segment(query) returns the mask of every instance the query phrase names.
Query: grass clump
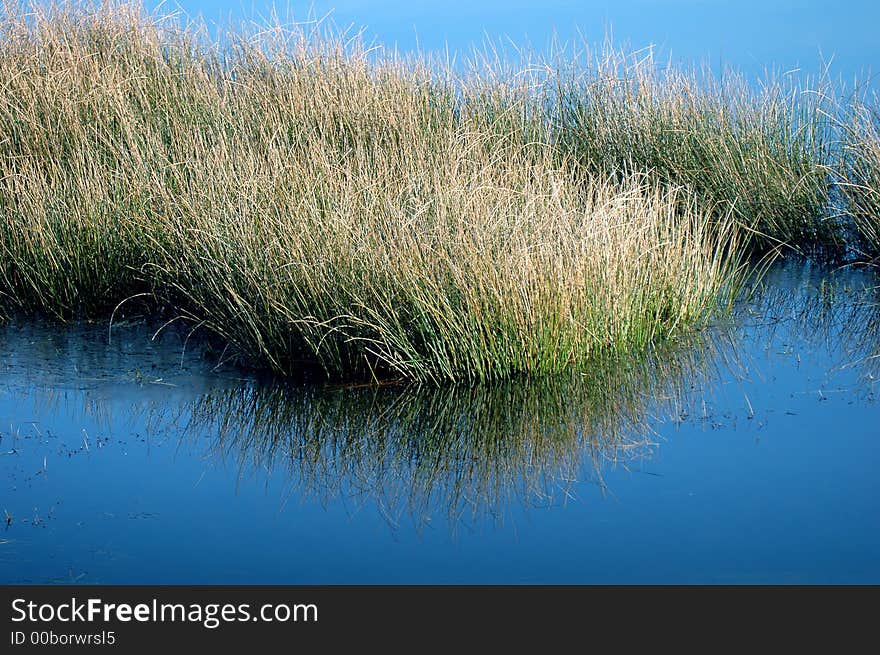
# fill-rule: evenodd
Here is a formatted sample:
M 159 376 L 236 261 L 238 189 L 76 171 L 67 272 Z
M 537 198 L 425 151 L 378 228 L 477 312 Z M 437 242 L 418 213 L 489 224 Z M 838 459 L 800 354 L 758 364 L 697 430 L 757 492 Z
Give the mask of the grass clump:
M 873 103 L 858 102 L 852 108 L 848 121 L 843 126 L 843 161 L 840 187 L 853 220 L 857 238 L 857 246 L 863 256 L 876 260 L 880 257 L 880 115 L 878 99 L 875 95 Z
M 149 293 L 172 311 L 221 337 L 240 359 L 285 375 L 316 367 L 331 377 L 400 378 L 436 382 L 550 374 L 585 364 L 597 351 L 639 348 L 706 319 L 736 289 L 740 241 L 728 207 L 702 205 L 675 184 L 662 184 L 635 171 L 613 178 L 584 174 L 581 162 L 559 148 L 558 132 L 545 113 L 550 90 L 525 76 L 504 77 L 489 69 L 464 78 L 425 64 L 371 51 L 356 40 L 277 27 L 235 36 L 223 47 L 210 43 L 196 27 L 145 14 L 138 5 L 6 5 L 0 23 L 0 275 L 6 311 L 41 311 L 58 317 L 101 316 L 132 295 Z
M 658 65 L 651 50 L 631 53 L 606 45 L 597 55 L 587 51 L 560 66 L 553 110 L 561 146 L 592 173 L 627 174 L 630 170 L 645 171 L 663 182 L 686 186 L 701 199 L 732 215 L 758 237 L 750 242 L 760 250 L 786 246 L 804 254 L 835 252 L 843 246 L 840 222 L 826 218 L 830 179 L 828 172 L 833 135 L 826 117 L 828 96 L 792 82 L 768 77 L 757 90 L 735 73 L 726 70 L 720 78 L 707 69 L 690 70 Z

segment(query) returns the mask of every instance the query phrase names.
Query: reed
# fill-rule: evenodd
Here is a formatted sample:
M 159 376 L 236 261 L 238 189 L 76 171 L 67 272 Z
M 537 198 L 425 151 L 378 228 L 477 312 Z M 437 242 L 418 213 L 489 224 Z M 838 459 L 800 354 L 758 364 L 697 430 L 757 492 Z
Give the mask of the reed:
M 756 88 L 734 71 L 726 70 L 719 76 L 706 67 L 687 69 L 656 61 L 653 50 L 631 52 L 606 43 L 599 51 L 585 50 L 550 64 L 557 68 L 555 100 L 551 105 L 560 145 L 592 174 L 626 175 L 631 171 L 645 171 L 662 182 L 683 185 L 723 213 L 729 212 L 756 237 L 750 243 L 761 251 L 782 247 L 806 255 L 837 255 L 844 246 L 842 222 L 831 217 L 827 211 L 834 130 L 829 115 L 836 101 L 822 78 L 814 83 L 768 74 Z
M 558 128 L 546 115 L 551 89 L 528 75 L 504 75 L 490 67 L 462 77 L 427 63 L 372 51 L 355 38 L 278 26 L 231 36 L 223 47 L 209 41 L 199 26 L 145 13 L 138 4 L 18 4 L 6 2 L 0 23 L 0 289 L 5 311 L 43 312 L 59 318 L 104 317 L 128 298 L 144 296 L 219 337 L 241 361 L 289 376 L 313 368 L 332 378 L 405 379 L 437 383 L 552 374 L 581 366 L 599 351 L 638 349 L 702 322 L 731 300 L 739 282 L 743 241 L 729 207 L 707 202 L 677 185 L 640 173 L 584 175 L 582 161 L 561 148 Z
M 840 188 L 847 203 L 848 210 L 853 219 L 859 252 L 867 258 L 877 260 L 880 256 L 880 109 L 880 99 L 875 95 L 872 102 L 861 100 L 854 103 L 850 109 L 849 116 L 843 123 L 843 150 Z

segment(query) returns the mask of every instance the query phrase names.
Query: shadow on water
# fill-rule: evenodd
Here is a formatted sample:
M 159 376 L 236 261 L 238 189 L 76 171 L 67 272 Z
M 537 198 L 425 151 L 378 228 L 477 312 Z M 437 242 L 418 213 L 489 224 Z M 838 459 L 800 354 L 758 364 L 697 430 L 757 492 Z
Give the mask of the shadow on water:
M 433 389 L 426 387 L 332 387 L 267 381 L 220 368 L 182 332 L 167 330 L 153 342 L 145 323 L 114 327 L 109 345 L 106 326 L 48 327 L 27 322 L 0 329 L 0 457 L 8 537 L 0 545 L 0 579 L 19 579 L 4 569 L 4 552 L 24 527 L 46 527 L 62 501 L 73 505 L 93 492 L 55 478 L 50 492 L 37 490 L 39 478 L 78 458 L 88 470 L 70 481 L 90 480 L 96 490 L 106 477 L 120 497 L 135 499 L 140 492 L 125 488 L 127 470 L 150 462 L 130 463 L 136 448 L 174 450 L 174 469 L 188 471 L 188 462 L 223 470 L 225 485 L 265 485 L 272 495 L 263 499 L 280 513 L 289 500 L 330 505 L 342 499 L 349 508 L 373 504 L 393 531 L 410 522 L 417 532 L 441 518 L 450 530 L 501 521 L 512 508 L 566 505 L 588 483 L 605 491 L 605 473 L 651 459 L 672 426 L 691 421 L 715 428 L 752 420 L 760 398 L 745 397 L 745 414 L 738 416 L 719 395 L 729 394 L 732 385 L 760 374 L 759 354 L 770 347 L 797 360 L 820 360 L 827 371 L 848 370 L 854 383 L 844 391 L 863 401 L 873 401 L 880 370 L 880 295 L 874 274 L 856 271 L 826 272 L 797 263 L 771 269 L 761 290 L 739 308 L 733 321 L 640 356 L 596 361 L 586 372 L 563 379 L 515 381 L 497 385 Z M 27 569 L 34 579 L 45 579 L 44 564 L 35 559 Z M 60 529 L 44 540 L 65 540 L 65 531 Z M 129 517 L 151 516 L 132 505 Z M 91 457 L 104 449 L 117 453 L 110 458 Z
M 775 342 L 784 349 L 799 349 L 792 352 L 800 364 L 801 357 L 821 357 L 828 373 L 844 369 L 855 369 L 858 383 L 851 391 L 873 396 L 880 374 L 880 277 L 871 269 L 831 269 L 798 262 L 788 262 L 771 269 L 754 296 L 740 307 L 730 337 L 739 353 L 748 353 Z
M 282 469 L 301 495 L 315 495 L 320 499 L 369 497 L 378 501 L 390 524 L 397 526 L 406 513 L 418 523 L 443 510 L 452 524 L 485 516 L 502 517 L 509 502 L 543 506 L 571 496 L 571 483 L 586 477 L 602 487 L 601 472 L 605 466 L 647 456 L 652 445 L 645 418 L 652 389 L 667 388 L 672 380 L 692 375 L 693 360 L 669 358 L 660 365 L 650 359 L 596 363 L 589 373 L 565 380 L 508 382 L 490 387 L 310 389 L 255 385 L 209 392 L 186 406 L 161 428 L 186 440 L 194 435 L 211 435 L 212 453 L 237 463 L 239 472 Z
M 548 504 L 569 496 L 571 483 L 586 477 L 601 487 L 603 468 L 650 455 L 654 443 L 648 421 L 650 409 L 661 399 L 663 404 L 682 404 L 681 393 L 708 374 L 703 370 L 716 346 L 674 347 L 638 357 L 597 360 L 586 372 L 566 378 L 510 381 L 502 384 L 436 388 L 424 386 L 313 386 L 235 377 L 232 372 L 214 373 L 192 353 L 182 366 L 169 358 L 176 350 L 168 344 L 142 352 L 112 350 L 91 330 L 51 336 L 50 344 L 34 341 L 29 328 L 5 339 L 4 352 L 11 353 L 3 393 L 21 408 L 29 400 L 34 418 L 9 427 L 4 442 L 29 432 L 40 436 L 40 417 L 61 416 L 74 436 L 65 435 L 77 451 L 87 451 L 92 437 L 82 425 L 95 425 L 103 435 L 143 433 L 154 443 L 174 444 L 179 451 L 217 459 L 234 469 L 239 483 L 268 472 L 285 477 L 287 492 L 328 502 L 334 497 L 375 499 L 393 526 L 407 513 L 418 523 L 440 509 L 453 523 L 487 515 L 500 517 L 509 503 Z M 131 328 L 134 332 L 124 344 L 136 344 L 143 328 Z M 48 365 L 53 358 L 66 363 L 66 373 Z

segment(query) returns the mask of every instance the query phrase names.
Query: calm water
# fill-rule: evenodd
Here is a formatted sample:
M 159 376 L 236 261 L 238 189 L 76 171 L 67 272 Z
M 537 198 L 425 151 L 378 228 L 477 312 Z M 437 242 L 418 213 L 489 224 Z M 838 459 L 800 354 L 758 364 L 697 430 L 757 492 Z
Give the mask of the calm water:
M 258 380 L 221 366 L 170 330 L 151 342 L 148 325 L 98 325 L 58 329 L 27 322 L 0 328 L 0 508 L 11 520 L 0 532 L 0 583 L 490 583 L 494 582 L 671 583 L 880 583 L 880 295 L 878 277 L 859 271 L 822 272 L 796 263 L 772 270 L 766 291 L 742 309 L 736 322 L 648 358 L 599 363 L 586 374 L 570 380 L 451 390 L 303 387 Z
M 571 45 L 585 38 L 591 43 L 599 43 L 610 33 L 615 43 L 641 48 L 653 46 L 663 55 L 682 62 L 709 62 L 713 67 L 732 66 L 751 76 L 759 76 L 769 67 L 781 72 L 797 69 L 813 76 L 829 63 L 831 75 L 851 79 L 880 73 L 880 44 L 876 29 L 880 21 L 880 4 L 870 0 L 852 0 L 836 6 L 826 0 L 744 0 L 737 2 L 714 0 L 551 0 L 500 0 L 432 2 L 417 0 L 408 1 L 317 0 L 306 2 L 280 2 L 269 0 L 178 0 L 172 5 L 191 15 L 202 15 L 211 23 L 224 25 L 269 15 L 274 4 L 281 18 L 300 21 L 322 17 L 342 28 L 365 29 L 366 38 L 407 52 L 412 50 L 465 52 L 489 39 L 497 45 L 511 42 L 544 50 L 553 38 Z M 168 11 L 171 4 L 150 0 L 146 4 L 161 5 Z

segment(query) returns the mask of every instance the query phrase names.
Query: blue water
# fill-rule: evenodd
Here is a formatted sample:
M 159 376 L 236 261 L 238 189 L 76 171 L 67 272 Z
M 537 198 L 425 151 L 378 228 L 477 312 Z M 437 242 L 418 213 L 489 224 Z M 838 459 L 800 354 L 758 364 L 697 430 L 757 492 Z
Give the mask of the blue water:
M 603 363 L 572 381 L 456 390 L 343 388 L 287 385 L 245 376 L 170 329 L 151 342 L 152 330 L 145 324 L 51 327 L 28 321 L 0 328 L 0 507 L 12 520 L 0 530 L 0 583 L 880 583 L 880 294 L 875 274 L 847 270 L 831 273 L 792 262 L 771 271 L 766 290 L 740 309 L 736 320 L 646 359 Z
M 412 50 L 465 52 L 489 39 L 497 44 L 508 41 L 544 50 L 554 36 L 563 42 L 601 42 L 608 33 L 617 44 L 628 44 L 635 48 L 655 47 L 658 53 L 683 62 L 707 62 L 717 68 L 730 66 L 756 77 L 769 68 L 782 72 L 796 69 L 813 76 L 829 63 L 831 74 L 849 80 L 880 72 L 880 41 L 875 37 L 880 20 L 880 4 L 869 0 L 853 0 L 840 5 L 820 0 L 745 0 L 738 2 L 703 0 L 606 0 L 529 2 L 518 0 L 471 2 L 456 0 L 448 2 L 369 2 L 338 0 L 307 2 L 290 2 L 210 0 L 178 0 L 172 5 L 164 3 L 164 8 L 178 7 L 190 15 L 201 15 L 215 25 L 268 16 L 274 4 L 281 17 L 301 21 L 322 17 L 344 28 L 365 29 L 366 37 L 407 52 Z

